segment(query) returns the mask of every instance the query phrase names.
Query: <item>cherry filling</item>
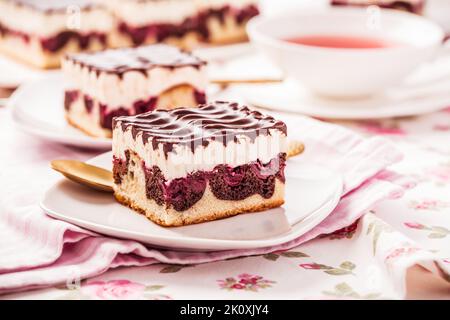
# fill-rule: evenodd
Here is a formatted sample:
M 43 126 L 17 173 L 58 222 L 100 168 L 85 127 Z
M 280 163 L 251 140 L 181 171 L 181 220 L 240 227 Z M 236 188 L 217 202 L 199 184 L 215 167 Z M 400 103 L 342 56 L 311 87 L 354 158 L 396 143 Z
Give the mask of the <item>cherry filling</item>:
M 79 91 L 77 90 L 73 90 L 69 91 L 65 91 L 64 100 L 64 107 L 67 112 L 69 110 L 71 105 L 78 99 L 79 95 Z
M 81 34 L 77 32 L 71 31 L 63 31 L 53 37 L 45 38 L 39 38 L 40 43 L 42 48 L 47 51 L 53 53 L 57 52 L 65 47 L 69 41 L 73 39 L 78 42 L 78 47 L 83 50 L 87 49 L 91 43 L 96 40 L 97 42 L 101 43 L 105 49 L 107 45 L 107 38 L 106 34 L 95 32 L 85 34 Z M 0 35 L 5 36 L 7 35 L 21 38 L 27 43 L 30 41 L 31 35 L 20 31 L 12 30 L 0 24 Z
M 190 208 L 202 198 L 208 184 L 211 191 L 217 199 L 237 201 L 245 199 L 250 196 L 258 194 L 267 200 L 274 195 L 276 178 L 285 183 L 284 171 L 286 159 L 286 154 L 282 153 L 276 158 L 265 164 L 258 160 L 244 165 L 232 168 L 226 165 L 218 165 L 213 170 L 208 172 L 200 171 L 189 174 L 187 177 L 175 179 L 168 182 L 165 178 L 160 169 L 156 166 L 149 168 L 142 164 L 145 176 L 145 184 L 147 198 L 153 200 L 160 206 L 165 205 L 168 207 L 172 207 L 177 211 L 184 211 Z M 122 177 L 128 173 L 127 169 L 129 162 L 129 151 L 127 151 L 125 160 L 114 158 L 114 179 L 117 185 L 122 182 Z
M 100 125 L 102 128 L 112 130 L 112 122 L 114 117 L 122 116 L 126 116 L 144 113 L 155 110 L 157 106 L 158 97 L 152 97 L 147 100 L 141 100 L 134 102 L 132 110 L 122 107 L 113 110 L 109 110 L 108 106 L 104 104 L 99 104 L 100 120 Z M 93 99 L 87 95 L 81 95 L 80 91 L 76 90 L 65 91 L 64 100 L 64 107 L 66 111 L 70 110 L 72 104 L 78 100 L 80 96 L 82 96 L 85 109 L 87 113 L 92 113 L 95 103 Z M 202 104 L 206 103 L 206 94 L 202 92 L 194 90 L 194 99 L 197 104 Z
M 378 6 L 382 8 L 393 9 L 398 9 L 418 14 L 423 10 L 424 5 L 424 1 L 413 4 L 406 1 L 402 1 L 401 0 L 397 1 L 393 1 L 389 3 L 383 3 L 375 4 Z M 367 4 L 351 3 L 349 3 L 345 0 L 332 0 L 332 5 L 339 6 L 349 5 L 352 6 L 367 6 Z
M 107 44 L 106 35 L 101 33 L 93 32 L 86 34 L 82 34 L 72 31 L 65 31 L 60 33 L 54 37 L 42 39 L 40 40 L 42 48 L 50 52 L 57 52 L 65 47 L 69 41 L 74 40 L 78 42 L 78 47 L 83 50 L 87 49 L 92 42 L 96 41 L 100 43 L 105 49 Z
M 139 27 L 133 27 L 123 22 L 120 23 L 118 28 L 121 33 L 129 36 L 135 46 L 142 45 L 149 38 L 153 38 L 160 42 L 165 40 L 170 37 L 180 38 L 191 32 L 197 32 L 202 38 L 202 40 L 208 40 L 209 34 L 208 22 L 210 18 L 216 18 L 222 23 L 224 23 L 226 16 L 234 16 L 238 24 L 242 24 L 260 13 L 258 9 L 254 4 L 238 10 L 228 6 L 218 9 L 209 9 L 199 13 L 197 16 L 186 19 L 183 23 L 177 25 L 173 24 L 155 24 Z
M 122 177 L 126 175 L 128 172 L 128 168 L 130 160 L 130 151 L 126 149 L 125 154 L 125 160 L 120 159 L 118 158 L 114 158 L 113 163 L 113 178 L 115 183 L 117 184 L 121 184 L 122 182 Z
M 194 98 L 196 103 L 199 104 L 205 104 L 207 101 L 206 97 L 206 93 L 205 92 L 201 92 L 197 90 L 195 90 L 194 93 Z
M 29 35 L 19 31 L 13 30 L 12 30 L 1 24 L 0 25 L 0 36 L 4 37 L 7 35 L 11 36 L 16 37 L 22 38 L 23 41 L 27 43 L 30 41 L 30 37 Z
M 197 172 L 187 176 L 186 178 L 181 178 L 172 180 L 169 184 L 164 183 L 162 185 L 164 192 L 164 201 L 169 207 L 171 204 L 176 211 L 184 211 L 188 209 L 192 206 L 202 198 L 207 184 L 207 175 L 201 172 Z
M 134 107 L 135 114 L 139 114 L 147 112 L 152 111 L 156 108 L 158 100 L 158 98 L 156 97 L 152 97 L 146 101 L 140 100 L 134 103 L 133 107 Z
M 130 114 L 129 110 L 122 107 L 109 111 L 108 110 L 107 106 L 103 104 L 100 104 L 100 125 L 102 128 L 112 130 L 112 126 L 113 120 L 114 117 L 125 116 L 129 116 Z
M 146 26 L 140 27 L 134 27 L 130 26 L 123 22 L 119 24 L 119 31 L 124 34 L 127 34 L 131 39 L 134 45 L 137 46 L 144 44 L 147 38 L 155 38 L 157 42 L 161 42 L 165 40 L 170 37 L 177 37 L 181 38 L 189 32 L 193 30 L 191 20 L 187 20 L 180 25 L 166 24 L 154 24 Z
M 93 99 L 86 95 L 84 95 L 83 100 L 84 98 L 84 103 L 86 111 L 89 113 L 91 113 L 92 109 L 93 109 L 94 103 Z

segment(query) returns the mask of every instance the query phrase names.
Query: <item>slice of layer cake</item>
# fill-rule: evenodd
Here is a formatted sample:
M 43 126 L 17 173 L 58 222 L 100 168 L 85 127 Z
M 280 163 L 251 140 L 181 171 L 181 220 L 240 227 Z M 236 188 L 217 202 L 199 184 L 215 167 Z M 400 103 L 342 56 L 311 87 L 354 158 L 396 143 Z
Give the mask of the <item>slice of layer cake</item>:
M 206 63 L 198 58 L 175 47 L 159 44 L 133 48 L 109 50 L 95 53 L 85 53 L 69 55 L 63 60 L 63 69 L 69 83 L 65 93 L 65 99 L 64 103 L 68 122 L 88 134 L 97 137 L 112 137 L 112 117 L 133 115 L 151 111 L 157 108 L 194 107 L 206 101 L 205 92 L 208 81 L 205 68 Z
M 143 214 L 152 221 L 163 226 L 181 226 L 224 218 L 246 212 L 256 212 L 280 206 L 284 203 L 285 166 L 287 147 L 287 129 L 284 123 L 235 103 L 215 102 L 188 109 L 159 110 L 135 116 L 114 118 L 113 131 L 113 168 L 115 197 L 120 202 Z
M 61 58 L 68 52 L 77 52 L 86 50 L 93 51 L 106 48 L 108 44 L 108 35 L 114 23 L 112 17 L 105 8 L 91 1 L 83 0 L 48 0 L 44 1 L 34 0 L 1 0 L 0 5 L 0 51 L 39 68 L 51 68 L 59 66 Z
M 256 0 L 194 0 L 190 1 L 180 0 L 109 0 L 103 2 L 113 14 L 116 20 L 116 31 L 113 37 L 113 46 L 118 47 L 138 46 L 144 44 L 150 44 L 158 42 L 164 42 L 191 49 L 201 42 L 220 43 L 238 42 L 246 40 L 245 26 L 249 19 L 255 16 L 259 13 Z

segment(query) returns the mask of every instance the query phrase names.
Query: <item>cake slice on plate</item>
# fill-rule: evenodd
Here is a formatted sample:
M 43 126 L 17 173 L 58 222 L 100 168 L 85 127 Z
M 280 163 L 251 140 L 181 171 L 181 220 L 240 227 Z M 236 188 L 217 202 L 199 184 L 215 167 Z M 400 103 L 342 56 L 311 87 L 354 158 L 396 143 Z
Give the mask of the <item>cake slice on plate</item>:
M 407 11 L 413 13 L 418 14 L 422 14 L 425 6 L 425 0 L 331 0 L 332 5 L 342 5 L 359 6 L 363 6 L 376 5 L 382 8 L 393 9 L 398 9 Z
M 280 206 L 284 203 L 285 166 L 287 147 L 287 126 L 282 122 L 236 103 L 215 102 L 194 108 L 182 108 L 171 110 L 159 110 L 135 116 L 115 118 L 113 128 L 113 169 L 115 197 L 120 202 L 143 214 L 152 221 L 163 226 L 181 226 L 224 218 L 246 212 L 256 212 Z
M 61 59 L 66 52 L 92 51 L 106 48 L 108 44 L 108 39 L 107 35 L 113 25 L 112 17 L 103 6 L 99 5 L 94 2 L 85 0 L 48 0 L 44 1 L 34 0 L 1 0 L 0 5 L 0 51 L 20 60 L 39 68 L 48 68 L 59 67 Z
M 84 53 L 69 55 L 63 60 L 63 69 L 69 83 L 65 93 L 64 103 L 68 122 L 91 136 L 100 137 L 112 137 L 112 117 L 134 115 L 150 111 L 157 108 L 194 107 L 206 101 L 205 92 L 208 81 L 205 68 L 206 63 L 198 58 L 175 47 L 160 44 L 135 48 L 113 49 L 95 53 Z
M 246 40 L 245 26 L 249 19 L 259 14 L 256 0 L 190 0 L 102 0 L 116 18 L 116 30 L 113 35 L 112 42 L 114 47 L 122 47 L 135 46 L 160 42 L 165 42 L 190 49 L 202 42 L 217 43 L 224 43 L 237 42 Z

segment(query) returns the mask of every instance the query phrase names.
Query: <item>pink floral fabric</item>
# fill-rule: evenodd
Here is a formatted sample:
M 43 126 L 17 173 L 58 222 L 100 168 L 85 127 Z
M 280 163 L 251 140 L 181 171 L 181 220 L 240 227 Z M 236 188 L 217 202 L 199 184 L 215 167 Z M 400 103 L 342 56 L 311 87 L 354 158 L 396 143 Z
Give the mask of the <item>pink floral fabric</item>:
M 414 118 L 382 121 L 376 125 L 390 130 L 375 130 L 372 122 L 370 130 L 355 121 L 337 123 L 359 132 L 368 138 L 362 139 L 345 129 L 314 121 L 305 121 L 296 127 L 304 129 L 296 137 L 306 139 L 308 148 L 302 160 L 328 164 L 345 172 L 346 193 L 331 218 L 300 239 L 279 247 L 255 251 L 225 252 L 203 254 L 159 251 L 133 242 L 100 237 L 74 226 L 46 217 L 36 206 L 43 191 L 59 177 L 48 170 L 47 161 L 61 156 L 88 160 L 95 152 L 48 144 L 17 132 L 7 122 L 8 111 L 0 110 L 0 129 L 13 133 L 15 137 L 0 135 L 0 143 L 11 151 L 8 155 L 0 154 L 1 163 L 7 165 L 10 170 L 0 172 L 2 180 L 8 182 L 8 187 L 0 191 L 5 195 L 0 202 L 0 286 L 4 293 L 21 290 L 3 297 L 12 298 L 85 299 L 274 299 L 400 299 L 406 296 L 405 275 L 409 267 L 419 264 L 450 284 L 450 225 L 448 220 L 450 184 L 449 146 L 450 132 L 441 129 L 443 124 L 450 123 L 450 114 L 446 111 Z M 326 151 L 335 153 L 334 161 L 315 156 Z M 401 161 L 398 152 L 383 139 L 391 140 L 404 155 Z M 52 286 L 51 290 L 29 291 L 29 289 Z M 292 128 L 300 118 L 288 117 Z M 365 161 L 355 161 L 364 154 L 371 154 Z M 50 239 L 47 232 L 49 225 L 54 234 Z M 329 135 L 322 128 L 330 128 Z M 26 153 L 28 157 L 14 157 Z M 392 164 L 388 171 L 383 169 Z

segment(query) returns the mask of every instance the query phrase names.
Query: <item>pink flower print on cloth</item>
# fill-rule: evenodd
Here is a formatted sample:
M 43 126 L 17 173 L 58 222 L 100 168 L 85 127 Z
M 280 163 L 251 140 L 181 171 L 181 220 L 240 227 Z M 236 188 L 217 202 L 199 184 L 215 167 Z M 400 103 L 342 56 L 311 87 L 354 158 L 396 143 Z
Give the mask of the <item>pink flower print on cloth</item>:
M 244 273 L 239 275 L 235 278 L 233 277 L 229 277 L 224 280 L 217 280 L 220 288 L 228 290 L 241 290 L 257 292 L 260 289 L 265 289 L 273 286 L 271 285 L 277 282 L 265 279 L 261 276 Z
M 130 300 L 141 299 L 145 291 L 146 287 L 145 285 L 127 280 L 112 280 L 110 281 L 96 281 L 90 282 L 82 286 L 81 291 L 83 295 L 87 296 L 91 299 L 102 300 Z

